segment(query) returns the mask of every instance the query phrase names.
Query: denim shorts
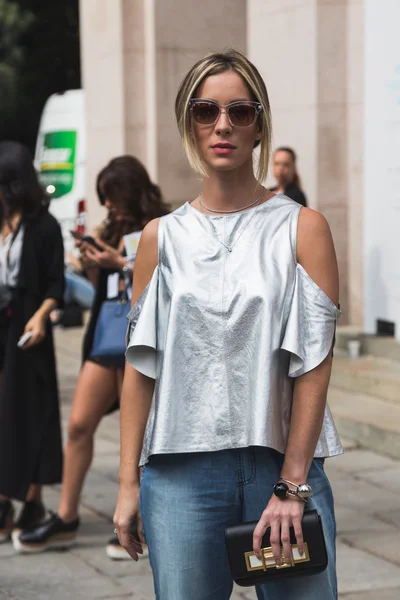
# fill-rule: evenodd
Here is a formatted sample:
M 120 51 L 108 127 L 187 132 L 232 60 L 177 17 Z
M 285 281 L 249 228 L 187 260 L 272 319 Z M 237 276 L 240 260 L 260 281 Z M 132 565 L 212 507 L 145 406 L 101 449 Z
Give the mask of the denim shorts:
M 271 496 L 273 486 L 279 478 L 284 456 L 269 448 L 252 447 L 240 449 L 201 453 L 153 455 L 143 470 L 141 485 L 140 504 L 144 533 L 148 546 L 157 600 L 229 600 L 233 587 L 225 544 L 224 531 L 227 526 L 259 519 Z M 309 473 L 308 482 L 312 485 L 313 494 L 308 507 L 317 509 L 322 519 L 328 555 L 328 568 L 321 574 L 257 586 L 258 600 L 337 600 L 337 591 L 335 549 L 336 528 L 331 487 L 323 469 L 323 459 L 314 459 Z

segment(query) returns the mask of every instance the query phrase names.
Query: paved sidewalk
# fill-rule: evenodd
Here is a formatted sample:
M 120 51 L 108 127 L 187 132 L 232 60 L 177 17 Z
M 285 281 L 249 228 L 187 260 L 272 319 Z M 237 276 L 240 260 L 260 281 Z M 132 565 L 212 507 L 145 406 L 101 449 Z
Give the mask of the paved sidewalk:
M 96 438 L 95 458 L 84 488 L 81 516 L 83 521 L 78 544 L 71 551 L 28 556 L 16 556 L 10 544 L 0 545 L 0 599 L 27 600 L 133 599 L 138 600 L 154 600 L 150 568 L 146 558 L 138 562 L 112 562 L 105 556 L 105 544 L 113 531 L 112 519 L 117 493 L 117 481 L 119 438 L 118 413 L 104 418 Z M 338 527 L 338 563 L 340 598 L 344 600 L 399 600 L 400 596 L 400 462 L 368 451 L 348 446 L 346 454 L 328 462 L 327 469 L 335 492 Z M 63 423 L 67 422 L 71 399 L 79 367 L 81 330 L 57 330 L 56 336 L 63 409 Z M 50 509 L 57 509 L 60 488 L 56 486 L 46 490 L 46 501 Z M 252 589 L 236 588 L 231 600 L 254 600 L 256 597 Z

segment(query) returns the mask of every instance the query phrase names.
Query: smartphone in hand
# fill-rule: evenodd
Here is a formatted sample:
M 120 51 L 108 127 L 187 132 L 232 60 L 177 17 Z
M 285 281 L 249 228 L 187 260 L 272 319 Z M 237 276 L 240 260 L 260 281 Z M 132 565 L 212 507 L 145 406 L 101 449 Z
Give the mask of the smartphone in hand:
M 85 242 L 91 245 L 97 250 L 101 252 L 103 249 L 98 245 L 93 237 L 88 235 L 83 235 L 78 232 L 70 230 L 71 235 L 76 239 L 80 241 Z
M 29 340 L 32 336 L 33 335 L 32 331 L 28 331 L 26 334 L 22 335 L 17 344 L 18 348 L 23 348 L 23 347 Z

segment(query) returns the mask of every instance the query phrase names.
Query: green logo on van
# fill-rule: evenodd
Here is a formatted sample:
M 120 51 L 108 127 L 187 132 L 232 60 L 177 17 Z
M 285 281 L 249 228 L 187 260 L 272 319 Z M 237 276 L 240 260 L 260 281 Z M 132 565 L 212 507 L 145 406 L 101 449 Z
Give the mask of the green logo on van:
M 72 190 L 74 182 L 76 145 L 76 131 L 58 131 L 44 134 L 43 141 L 43 145 L 40 156 L 39 175 L 40 181 L 44 188 L 48 191 L 52 198 L 59 198 L 68 193 Z

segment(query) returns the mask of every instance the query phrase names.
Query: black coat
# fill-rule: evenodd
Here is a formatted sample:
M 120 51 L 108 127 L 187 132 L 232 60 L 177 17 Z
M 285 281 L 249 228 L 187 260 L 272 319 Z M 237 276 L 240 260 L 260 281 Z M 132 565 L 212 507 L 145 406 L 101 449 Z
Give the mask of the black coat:
M 12 305 L 12 314 L 8 329 L 2 383 L 0 389 L 0 493 L 19 500 L 24 500 L 30 483 L 53 484 L 62 481 L 62 444 L 55 356 L 51 325 L 48 321 L 44 340 L 31 348 L 24 350 L 17 348 L 17 343 L 24 330 L 26 324 L 46 298 L 55 298 L 61 306 L 64 292 L 64 263 L 62 235 L 58 223 L 47 211 L 43 211 L 34 221 L 25 224 L 20 271 Z
M 307 200 L 305 195 L 303 191 L 297 186 L 293 183 L 291 184 L 290 184 L 286 187 L 284 192 L 286 196 L 287 196 L 301 205 L 305 207 L 307 207 Z M 271 189 L 270 187 L 271 191 L 276 191 L 277 187 L 276 186 L 272 188 Z

